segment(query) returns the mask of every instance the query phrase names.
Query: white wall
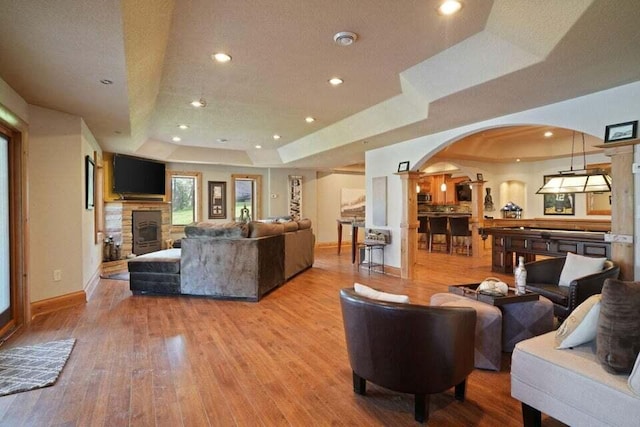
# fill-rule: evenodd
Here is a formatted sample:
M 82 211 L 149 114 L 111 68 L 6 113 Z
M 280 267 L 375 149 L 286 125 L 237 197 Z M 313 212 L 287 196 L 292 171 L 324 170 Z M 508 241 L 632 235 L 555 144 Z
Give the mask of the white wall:
M 85 171 L 84 156 L 99 148 L 79 117 L 35 106 L 30 106 L 29 113 L 30 122 L 28 148 L 29 209 L 30 217 L 29 256 L 31 295 L 32 302 L 83 290 L 99 268 L 101 244 L 94 244 L 93 227 L 93 211 L 85 211 Z M 61 270 L 63 280 L 53 281 L 53 270 Z
M 389 227 L 392 231 L 392 244 L 387 247 L 385 262 L 392 266 L 400 267 L 400 207 L 403 205 L 400 178 L 394 174 L 400 161 L 411 160 L 411 169 L 414 170 L 434 154 L 449 144 L 465 136 L 486 129 L 511 125 L 548 125 L 572 129 L 601 137 L 607 124 L 638 120 L 640 113 L 640 81 L 630 84 L 565 101 L 440 132 L 367 152 L 366 157 L 366 179 L 369 192 L 371 177 L 384 175 L 388 176 L 388 197 Z M 542 203 L 537 201 L 534 194 L 537 188 L 527 188 L 527 208 L 532 216 L 542 216 Z M 557 161 L 563 164 L 554 165 L 550 163 L 547 170 L 534 170 L 520 171 L 524 177 L 534 173 L 538 174 L 538 182 L 542 181 L 542 175 L 556 172 L 566 168 L 566 162 Z M 584 210 L 584 198 L 578 198 L 578 209 Z M 477 170 L 484 173 L 484 178 L 491 177 L 490 171 Z M 367 197 L 367 211 L 370 211 L 371 197 Z M 640 190 L 636 187 L 636 202 Z M 589 158 L 588 163 L 596 162 L 594 158 Z M 492 183 L 487 185 L 493 189 L 497 187 Z M 510 179 L 521 179 L 516 176 L 510 175 Z M 500 200 L 499 195 L 495 195 L 494 200 Z M 636 228 L 636 242 L 638 239 L 638 228 Z

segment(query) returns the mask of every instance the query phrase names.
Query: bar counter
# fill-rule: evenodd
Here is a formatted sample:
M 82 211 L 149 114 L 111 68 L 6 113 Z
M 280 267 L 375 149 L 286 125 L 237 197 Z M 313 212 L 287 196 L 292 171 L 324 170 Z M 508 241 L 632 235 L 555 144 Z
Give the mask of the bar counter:
M 581 255 L 611 258 L 611 243 L 605 241 L 605 232 L 567 230 L 526 227 L 491 227 L 482 229 L 481 234 L 485 236 L 492 235 L 492 271 L 503 273 L 513 273 L 514 256 L 524 256 L 527 263 L 535 260 L 536 255 L 553 256 L 565 256 L 568 251 Z

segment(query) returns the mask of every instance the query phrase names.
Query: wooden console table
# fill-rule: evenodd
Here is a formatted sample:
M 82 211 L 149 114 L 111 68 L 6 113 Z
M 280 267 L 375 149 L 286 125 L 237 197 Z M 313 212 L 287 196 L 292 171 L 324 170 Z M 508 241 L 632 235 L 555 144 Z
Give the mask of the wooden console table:
M 338 245 L 338 254 L 342 253 L 341 252 L 342 234 L 343 224 L 350 224 L 352 227 L 351 255 L 352 259 L 352 265 L 356 260 L 357 245 L 358 235 L 358 227 L 364 227 L 365 225 L 364 221 L 359 221 L 348 219 L 337 219 Z
M 516 227 L 496 227 L 492 228 L 484 228 L 481 234 L 493 236 L 492 249 L 492 272 L 513 273 L 514 253 L 518 256 L 524 256 L 527 263 L 535 260 L 536 255 L 553 256 L 565 256 L 567 252 L 571 252 L 582 255 L 604 257 L 611 259 L 611 244 L 604 239 L 606 232 L 597 232 Z

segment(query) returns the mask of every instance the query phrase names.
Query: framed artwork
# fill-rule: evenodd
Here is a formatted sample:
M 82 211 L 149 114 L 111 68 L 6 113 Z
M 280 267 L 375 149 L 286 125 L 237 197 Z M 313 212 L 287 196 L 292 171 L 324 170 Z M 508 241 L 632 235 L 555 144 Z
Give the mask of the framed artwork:
M 544 215 L 575 215 L 575 195 L 571 193 L 557 193 L 555 194 L 543 194 L 544 206 Z M 550 178 L 547 176 L 544 177 L 544 183 L 546 183 Z
M 93 210 L 95 206 L 95 164 L 91 156 L 86 155 L 85 158 L 85 174 L 86 172 L 85 180 L 85 208 L 88 210 Z
M 365 219 L 365 209 L 366 193 L 364 189 L 355 189 L 341 188 L 340 215 L 343 218 L 347 218 L 352 217 Z
M 227 217 L 226 212 L 226 182 L 212 181 L 208 181 L 208 188 L 209 214 L 209 219 L 224 219 Z
M 483 175 L 484 174 L 480 173 L 475 174 L 477 175 L 477 181 L 482 182 L 484 181 L 483 176 Z
M 302 176 L 293 176 L 289 175 L 288 206 L 288 213 L 294 220 L 298 220 L 302 218 L 301 208 L 302 202 Z
M 396 172 L 405 172 L 409 170 L 409 166 L 410 162 L 408 161 L 402 161 L 404 162 L 400 162 L 398 166 L 398 171 Z
M 605 131 L 605 135 L 604 142 L 615 142 L 633 139 L 637 138 L 637 131 L 638 121 L 632 121 L 606 126 Z

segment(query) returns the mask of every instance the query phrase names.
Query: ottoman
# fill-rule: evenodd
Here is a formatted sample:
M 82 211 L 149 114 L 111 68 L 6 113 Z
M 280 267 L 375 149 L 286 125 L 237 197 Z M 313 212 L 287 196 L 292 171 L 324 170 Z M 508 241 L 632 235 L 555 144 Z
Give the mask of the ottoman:
M 142 255 L 128 261 L 128 268 L 130 275 L 130 289 L 134 295 L 143 294 L 181 294 L 181 280 L 180 269 L 181 249 L 167 249 Z
M 474 364 L 475 368 L 487 369 L 499 371 L 501 366 L 502 332 L 502 312 L 497 307 L 451 293 L 439 293 L 432 296 L 430 302 L 431 306 L 458 306 L 474 308 L 477 314 L 477 318 L 475 328 L 475 341 Z
M 501 305 L 502 313 L 502 351 L 507 352 L 512 352 L 516 343 L 529 338 L 547 333 L 554 329 L 554 322 L 553 303 L 547 298 L 540 296 L 538 300 L 518 303 L 507 304 Z

